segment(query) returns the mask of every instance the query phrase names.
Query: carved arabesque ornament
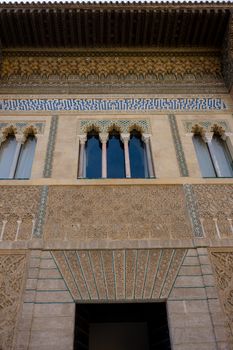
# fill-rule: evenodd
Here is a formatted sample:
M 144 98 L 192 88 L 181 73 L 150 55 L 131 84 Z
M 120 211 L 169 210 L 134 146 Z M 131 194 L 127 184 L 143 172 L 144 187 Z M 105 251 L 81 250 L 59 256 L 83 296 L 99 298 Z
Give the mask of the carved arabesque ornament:
M 29 135 L 35 135 L 43 133 L 44 129 L 44 123 L 38 122 L 40 123 L 22 122 L 17 122 L 11 121 L 13 122 L 1 122 L 0 125 L 0 144 L 6 140 L 9 135 L 14 135 L 24 143 Z
M 233 186 L 225 184 L 217 185 L 206 185 L 194 185 L 193 188 L 196 200 L 197 209 L 201 220 L 205 236 L 209 238 L 219 239 L 224 238 L 233 238 Z
M 23 287 L 24 277 L 26 269 L 26 256 L 23 254 L 8 254 L 0 253 L 0 350 L 12 350 L 15 329 L 20 303 L 20 299 Z
M 195 133 L 203 135 L 205 133 L 213 132 L 221 135 L 221 136 L 226 132 L 231 132 L 231 129 L 229 125 L 227 120 L 223 120 L 219 119 L 220 120 L 213 120 L 210 119 L 206 120 L 184 120 L 183 123 L 184 128 L 186 133 Z
M 217 281 L 218 288 L 219 290 L 220 300 L 224 308 L 225 312 L 227 316 L 229 329 L 230 329 L 229 333 L 229 337 L 232 345 L 233 343 L 233 249 L 211 249 L 210 252 L 211 260 L 213 264 Z
M 102 240 L 116 240 L 121 239 L 126 240 L 139 239 L 158 239 L 160 240 L 190 238 L 192 234 L 191 226 L 187 215 L 184 195 L 182 186 L 113 186 L 100 187 L 98 186 L 63 187 L 49 186 L 49 191 L 46 216 L 44 228 L 44 238 L 47 240 L 75 240 L 79 241 Z
M 197 79 L 204 76 L 221 77 L 221 67 L 219 57 L 210 54 L 206 55 L 205 54 L 179 55 L 175 53 L 164 55 L 159 54 L 146 56 L 142 55 L 135 55 L 123 56 L 121 55 L 109 56 L 103 53 L 101 55 L 80 57 L 78 56 L 70 57 L 64 53 L 63 57 L 55 56 L 51 57 L 37 56 L 33 57 L 27 56 L 5 56 L 2 61 L 1 78 L 6 80 L 12 77 L 20 77 L 24 79 L 28 79 L 37 77 L 44 79 L 52 78 L 57 76 L 61 78 L 71 78 L 78 77 L 81 79 L 87 79 L 95 77 L 99 79 L 106 79 L 110 77 L 115 77 L 123 79 L 129 76 L 133 76 L 137 79 L 153 76 L 155 79 L 162 80 L 172 76 L 176 79 L 184 79 L 186 75 Z
M 94 129 L 96 131 L 100 133 L 108 133 L 112 130 L 114 129 L 121 133 L 129 133 L 134 129 L 138 130 L 139 132 L 144 133 L 146 134 L 151 133 L 151 129 L 149 120 L 145 119 L 125 119 L 127 120 L 119 119 L 120 120 L 114 119 L 110 119 L 96 120 L 89 119 L 85 120 L 80 120 L 80 130 L 82 134 L 85 134 L 90 131 Z
M 33 186 L 1 186 L 0 193 L 0 241 L 31 240 L 35 221 L 37 220 L 37 216 L 40 196 L 41 187 Z

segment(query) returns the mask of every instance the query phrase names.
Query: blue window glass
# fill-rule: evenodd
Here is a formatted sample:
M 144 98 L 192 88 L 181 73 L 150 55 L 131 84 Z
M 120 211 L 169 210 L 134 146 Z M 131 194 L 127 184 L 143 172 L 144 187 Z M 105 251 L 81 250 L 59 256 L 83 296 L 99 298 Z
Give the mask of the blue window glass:
M 17 164 L 14 178 L 19 179 L 29 179 L 31 175 L 31 171 L 33 162 L 36 145 L 36 139 L 33 135 L 29 135 L 25 143 L 21 146 L 19 157 Z
M 219 167 L 220 175 L 218 176 L 225 177 L 233 177 L 233 174 L 232 159 L 226 143 L 219 135 L 214 135 L 211 141 L 216 159 Z
M 0 148 L 0 178 L 3 179 L 9 178 L 10 172 L 10 171 L 15 153 L 17 143 L 14 135 L 10 135 L 5 142 L 3 142 Z
M 109 139 L 107 145 L 107 177 L 110 178 L 123 178 L 126 176 L 125 173 L 124 151 L 124 147 L 123 144 L 120 139 L 120 133 L 115 130 L 113 130 L 109 135 Z
M 209 150 L 208 145 L 204 141 L 201 136 L 197 134 L 193 136 L 193 141 L 199 164 L 200 169 L 203 177 L 217 177 L 216 172 L 214 166 Z
M 101 178 L 102 174 L 102 147 L 101 142 L 100 142 L 98 133 L 93 130 L 87 134 L 86 150 L 85 154 L 86 170 L 86 178 Z
M 131 134 L 130 132 L 129 153 L 130 160 L 131 176 L 133 178 L 143 178 L 148 177 L 147 159 L 146 156 L 145 145 L 143 141 L 141 139 L 141 133 L 136 130 L 132 130 Z

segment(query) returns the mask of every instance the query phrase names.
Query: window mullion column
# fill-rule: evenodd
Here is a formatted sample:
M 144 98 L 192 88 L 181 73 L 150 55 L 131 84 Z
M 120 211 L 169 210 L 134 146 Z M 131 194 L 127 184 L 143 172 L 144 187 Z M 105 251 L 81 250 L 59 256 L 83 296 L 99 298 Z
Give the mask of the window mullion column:
M 87 135 L 85 134 L 83 135 L 79 135 L 80 148 L 79 159 L 79 167 L 78 178 L 84 178 L 84 158 L 85 146 L 87 139 Z
M 100 133 L 99 136 L 100 140 L 102 144 L 102 178 L 107 178 L 107 143 L 109 135 L 108 133 Z
M 17 165 L 20 153 L 20 152 L 22 145 L 25 141 L 26 140 L 24 135 L 15 135 L 16 141 L 17 143 L 13 159 L 11 166 L 9 175 L 9 179 L 13 179 L 15 175 Z
M 222 177 L 221 170 L 219 166 L 218 161 L 215 155 L 215 153 L 212 142 L 211 142 L 213 137 L 213 133 L 205 133 L 204 137 L 204 141 L 207 143 L 211 158 L 214 165 L 215 170 L 218 177 Z
M 120 133 L 121 141 L 122 141 L 124 145 L 124 152 L 125 164 L 125 168 L 126 178 L 131 178 L 130 160 L 129 157 L 129 149 L 128 142 L 129 144 L 130 134 L 128 133 Z
M 142 140 L 145 144 L 146 150 L 146 154 L 148 165 L 148 169 L 149 177 L 152 178 L 154 177 L 154 173 L 152 157 L 151 153 L 150 144 L 150 134 L 147 134 L 143 133 L 142 136 Z

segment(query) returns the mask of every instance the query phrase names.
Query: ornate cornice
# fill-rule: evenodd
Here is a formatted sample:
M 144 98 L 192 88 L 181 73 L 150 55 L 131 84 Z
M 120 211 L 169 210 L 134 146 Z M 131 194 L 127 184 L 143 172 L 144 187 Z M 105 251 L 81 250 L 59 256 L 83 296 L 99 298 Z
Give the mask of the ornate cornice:
M 161 81 L 174 79 L 178 82 L 186 79 L 189 81 L 199 81 L 204 79 L 213 80 L 221 78 L 221 66 L 219 56 L 215 53 L 202 52 L 190 55 L 190 53 L 158 52 L 150 55 L 139 53 L 138 54 L 112 53 L 107 55 L 103 52 L 96 55 L 89 55 L 83 56 L 77 55 L 69 56 L 71 55 L 53 54 L 52 56 L 36 55 L 21 56 L 11 55 L 4 55 L 1 71 L 1 76 L 4 82 L 12 78 L 16 78 L 22 82 L 26 80 L 30 83 L 30 79 L 33 81 L 54 80 L 56 77 L 73 81 L 78 80 L 102 81 L 112 79 L 123 80 L 134 79 L 138 80 L 145 79 Z
M 119 2 L 115 3 L 110 1 L 110 2 L 103 1 L 103 2 L 94 3 L 92 2 L 59 2 L 51 3 L 39 2 L 25 3 L 21 2 L 11 3 L 7 2 L 0 4 L 0 9 L 3 8 L 20 10 L 25 9 L 37 10 L 40 9 L 69 9 L 75 9 L 92 10 L 107 9 L 112 10 L 116 9 L 120 10 L 125 9 L 123 10 L 131 9 L 129 10 L 150 9 L 161 9 L 159 10 L 175 9 L 179 10 L 186 9 L 193 9 L 197 10 L 206 9 L 229 9 L 233 8 L 233 5 L 231 1 L 215 2 L 209 1 L 205 1 L 200 3 L 187 1 L 177 2 L 178 3 L 167 1 L 141 2 L 138 3 L 134 2 Z

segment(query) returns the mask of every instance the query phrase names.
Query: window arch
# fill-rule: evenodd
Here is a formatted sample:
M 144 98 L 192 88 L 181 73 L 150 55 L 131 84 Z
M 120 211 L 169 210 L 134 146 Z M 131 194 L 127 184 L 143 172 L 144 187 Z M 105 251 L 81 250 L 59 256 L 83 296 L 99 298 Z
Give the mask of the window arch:
M 142 140 L 142 136 L 140 132 L 135 129 L 133 129 L 130 133 L 129 151 L 130 165 L 131 177 L 134 178 L 144 178 L 148 177 L 148 172 L 147 157 L 146 153 L 145 144 Z
M 91 120 L 82 122 L 81 127 L 82 132 L 79 136 L 79 153 L 78 178 L 138 178 L 155 177 L 151 149 L 149 128 L 148 121 L 122 120 Z
M 36 144 L 36 139 L 35 135 L 29 134 L 25 139 L 25 135 L 20 135 L 20 138 L 16 138 L 15 134 L 8 134 L 6 140 L 1 144 L 0 149 L 0 179 L 26 179 L 30 178 L 31 174 L 32 165 L 34 157 L 35 150 Z
M 85 146 L 85 153 L 84 166 L 85 170 L 84 177 L 89 178 L 101 178 L 102 174 L 101 164 L 102 160 L 102 146 L 99 137 L 99 133 L 93 129 L 87 133 L 87 140 Z
M 17 163 L 14 177 L 17 179 L 29 179 L 31 175 L 31 171 L 33 162 L 36 145 L 36 137 L 33 135 L 28 135 L 28 136 L 26 140 L 21 146 Z
M 199 133 L 195 133 L 193 136 L 193 141 L 199 164 L 201 171 L 203 177 L 233 177 L 233 168 L 232 157 L 229 150 L 226 142 L 221 135 L 215 132 L 203 136 Z
M 10 178 L 11 167 L 12 165 L 16 149 L 17 144 L 16 139 L 14 134 L 9 134 L 4 142 L 1 144 L 0 149 L 0 177 L 1 179 L 5 179 Z
M 124 146 L 122 142 L 120 137 L 120 133 L 117 130 L 113 129 L 109 134 L 109 139 L 107 145 L 107 177 L 110 178 L 123 178 L 127 175 L 125 173 L 124 152 Z

